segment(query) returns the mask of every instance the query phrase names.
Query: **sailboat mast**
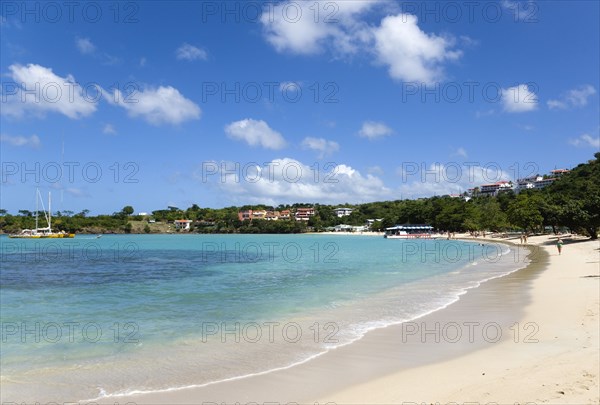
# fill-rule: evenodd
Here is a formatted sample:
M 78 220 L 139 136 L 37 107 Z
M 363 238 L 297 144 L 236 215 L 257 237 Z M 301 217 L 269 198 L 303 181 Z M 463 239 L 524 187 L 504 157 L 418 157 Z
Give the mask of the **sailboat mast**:
M 38 228 L 38 224 L 39 206 L 39 198 L 38 193 L 39 195 L 39 189 L 36 189 L 36 204 L 35 223 L 35 227 L 36 231 Z
M 48 203 L 49 207 L 48 212 L 48 226 L 50 234 L 52 232 L 51 227 L 51 194 L 49 191 Z

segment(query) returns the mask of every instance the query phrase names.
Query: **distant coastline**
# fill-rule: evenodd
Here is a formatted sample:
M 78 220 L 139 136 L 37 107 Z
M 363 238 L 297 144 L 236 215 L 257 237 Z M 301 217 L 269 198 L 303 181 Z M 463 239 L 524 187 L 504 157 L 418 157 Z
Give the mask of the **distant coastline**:
M 458 195 L 448 195 L 412 200 L 383 201 L 357 204 L 336 205 L 301 203 L 273 206 L 263 204 L 226 207 L 217 209 L 200 207 L 196 203 L 186 209 L 173 207 L 135 214 L 134 208 L 128 205 L 110 215 L 89 216 L 89 209 L 79 212 L 65 211 L 52 213 L 52 229 L 58 232 L 93 234 L 159 234 L 182 233 L 215 234 L 292 234 L 334 231 L 338 234 L 380 232 L 400 224 L 426 224 L 438 233 L 490 233 L 521 232 L 525 234 L 564 233 L 575 232 L 597 240 L 600 227 L 597 200 L 600 181 L 600 152 L 595 154 L 595 159 L 579 165 L 572 170 L 544 183 L 543 187 L 522 188 L 518 193 L 511 188 L 494 185 L 489 193 L 486 189 Z M 0 233 L 15 233 L 35 227 L 35 211 L 21 210 L 15 216 L 0 208 Z

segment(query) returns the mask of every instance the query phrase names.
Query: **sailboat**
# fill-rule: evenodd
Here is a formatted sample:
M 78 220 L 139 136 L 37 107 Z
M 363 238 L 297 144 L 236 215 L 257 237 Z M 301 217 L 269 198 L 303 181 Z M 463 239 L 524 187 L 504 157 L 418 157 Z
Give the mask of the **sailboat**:
M 34 239 L 41 238 L 72 238 L 76 235 L 73 233 L 67 233 L 63 231 L 59 232 L 53 232 L 51 228 L 51 195 L 49 191 L 48 196 L 48 211 L 46 212 L 39 189 L 36 189 L 36 200 L 35 223 L 35 229 L 23 229 L 19 234 L 10 234 L 9 238 L 30 238 Z M 40 228 L 38 224 L 39 209 L 38 202 L 41 201 L 45 219 L 47 223 L 47 227 Z

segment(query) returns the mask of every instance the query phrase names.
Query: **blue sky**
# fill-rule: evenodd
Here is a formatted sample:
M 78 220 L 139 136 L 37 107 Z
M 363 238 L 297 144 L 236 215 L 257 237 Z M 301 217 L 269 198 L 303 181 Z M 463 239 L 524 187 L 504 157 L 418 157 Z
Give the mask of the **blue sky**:
M 571 167 L 592 158 L 599 147 L 599 3 L 595 1 L 508 1 L 452 2 L 329 1 L 308 0 L 272 2 L 29 2 L 3 1 L 0 12 L 1 142 L 2 177 L 0 206 L 12 212 L 33 208 L 35 188 L 53 192 L 53 210 L 91 210 L 92 214 L 111 213 L 131 204 L 137 212 L 164 208 L 168 205 L 214 207 L 259 203 L 313 202 L 338 204 L 458 193 L 479 184 Z

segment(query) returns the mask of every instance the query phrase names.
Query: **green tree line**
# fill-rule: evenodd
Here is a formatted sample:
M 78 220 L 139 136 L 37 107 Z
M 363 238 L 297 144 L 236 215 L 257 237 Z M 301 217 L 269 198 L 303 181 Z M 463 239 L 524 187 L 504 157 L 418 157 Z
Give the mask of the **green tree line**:
M 202 208 L 195 204 L 185 210 L 175 207 L 153 211 L 150 217 L 133 216 L 134 208 L 127 206 L 111 215 L 88 216 L 89 211 L 85 210 L 76 214 L 66 211 L 53 213 L 53 228 L 70 232 L 131 232 L 131 221 L 142 221 L 171 222 L 178 219 L 192 219 L 192 231 L 202 233 L 300 233 L 309 230 L 321 231 L 339 224 L 363 226 L 367 219 L 382 219 L 373 224 L 372 230 L 380 230 L 398 224 L 431 224 L 436 230 L 453 232 L 480 231 L 502 232 L 509 230 L 521 230 L 534 233 L 550 227 L 555 231 L 563 227 L 575 232 L 588 235 L 597 240 L 600 224 L 600 152 L 594 155 L 594 159 L 579 165 L 569 172 L 562 175 L 550 185 L 542 189 L 524 190 L 517 194 L 510 190 L 500 193 L 496 196 L 475 196 L 469 199 L 444 196 L 418 199 L 375 202 L 360 204 L 342 204 L 353 209 L 352 215 L 338 218 L 332 210 L 341 205 L 332 205 L 301 203 L 274 207 L 263 205 L 232 206 L 218 209 Z M 308 206 L 315 207 L 315 216 L 308 221 L 281 220 L 275 221 L 258 220 L 242 221 L 238 220 L 238 212 L 244 210 L 292 210 Z M 5 234 L 34 226 L 34 212 L 21 210 L 17 216 L 0 209 L 0 228 Z M 150 228 L 145 226 L 145 232 L 150 232 Z

